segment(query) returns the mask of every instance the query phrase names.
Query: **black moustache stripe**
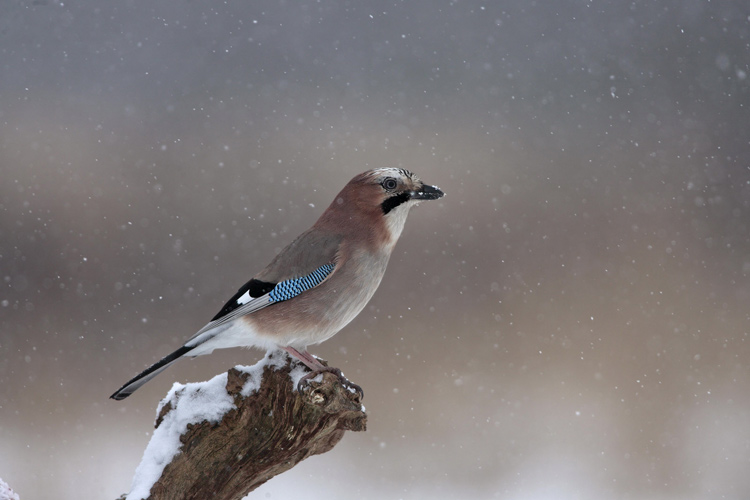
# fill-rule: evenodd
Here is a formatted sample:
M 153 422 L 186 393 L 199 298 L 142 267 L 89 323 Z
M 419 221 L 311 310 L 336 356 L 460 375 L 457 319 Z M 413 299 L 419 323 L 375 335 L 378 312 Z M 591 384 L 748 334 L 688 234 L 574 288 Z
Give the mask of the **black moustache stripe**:
M 388 214 L 392 210 L 402 204 L 410 200 L 412 198 L 408 192 L 404 192 L 399 194 L 392 196 L 388 198 L 381 203 L 381 208 L 384 214 Z

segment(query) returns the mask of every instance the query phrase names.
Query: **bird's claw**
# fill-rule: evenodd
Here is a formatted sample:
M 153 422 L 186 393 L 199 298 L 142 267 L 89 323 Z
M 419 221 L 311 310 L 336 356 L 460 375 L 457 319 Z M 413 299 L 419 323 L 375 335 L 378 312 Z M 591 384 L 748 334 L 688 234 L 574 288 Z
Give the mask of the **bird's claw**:
M 364 393 L 362 387 L 352 382 L 347 379 L 342 375 L 341 378 L 343 384 L 346 389 L 352 391 L 356 392 L 357 396 L 360 401 L 364 399 Z
M 337 376 L 344 387 L 348 390 L 356 392 L 360 400 L 362 400 L 364 396 L 363 389 L 358 385 L 348 380 L 343 374 L 340 369 L 333 367 L 324 367 L 324 369 L 316 370 L 310 372 L 305 375 L 299 380 L 297 388 L 300 392 L 305 386 L 309 385 L 309 382 L 318 375 L 324 372 L 328 372 Z

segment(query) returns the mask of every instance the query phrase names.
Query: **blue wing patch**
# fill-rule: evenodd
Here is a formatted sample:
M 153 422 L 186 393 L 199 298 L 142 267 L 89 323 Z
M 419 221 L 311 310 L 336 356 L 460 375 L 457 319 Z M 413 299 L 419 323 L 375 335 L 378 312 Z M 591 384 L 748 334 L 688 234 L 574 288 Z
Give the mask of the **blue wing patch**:
M 306 276 L 298 278 L 286 280 L 278 283 L 269 294 L 269 302 L 273 303 L 288 300 L 320 284 L 334 269 L 335 265 L 330 263 L 322 266 Z

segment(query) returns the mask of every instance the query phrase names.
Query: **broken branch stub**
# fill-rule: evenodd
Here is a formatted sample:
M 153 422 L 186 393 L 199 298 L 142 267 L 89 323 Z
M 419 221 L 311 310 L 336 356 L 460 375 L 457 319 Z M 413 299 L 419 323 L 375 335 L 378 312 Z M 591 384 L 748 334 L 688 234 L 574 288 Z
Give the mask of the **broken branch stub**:
M 298 392 L 290 374 L 298 362 L 288 359 L 281 365 L 267 364 L 263 367 L 260 387 L 246 395 L 248 386 L 252 386 L 254 373 L 237 366 L 227 372 L 226 391 L 235 403 L 216 424 L 206 421 L 187 425 L 187 430 L 180 435 L 180 449 L 150 489 L 148 498 L 152 500 L 181 499 L 240 499 L 271 478 L 293 467 L 307 457 L 329 451 L 342 439 L 345 431 L 365 431 L 367 417 L 358 395 L 332 373 L 323 373 Z M 183 385 L 162 408 L 156 421 L 157 433 L 174 409 L 172 401 L 179 401 L 180 393 L 188 387 Z

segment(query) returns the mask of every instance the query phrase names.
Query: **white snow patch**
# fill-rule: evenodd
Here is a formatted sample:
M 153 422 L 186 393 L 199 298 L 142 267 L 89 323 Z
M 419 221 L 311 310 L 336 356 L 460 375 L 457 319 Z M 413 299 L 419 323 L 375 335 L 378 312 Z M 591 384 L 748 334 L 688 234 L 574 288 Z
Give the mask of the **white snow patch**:
M 277 370 L 285 365 L 287 357 L 285 351 L 275 350 L 268 350 L 264 358 L 254 365 L 250 366 L 239 365 L 234 367 L 237 370 L 250 376 L 240 392 L 243 397 L 248 397 L 259 389 L 261 384 L 263 372 L 267 365 Z
M 290 356 L 283 350 L 269 350 L 261 361 L 252 366 L 244 366 L 240 365 L 235 367 L 237 370 L 251 375 L 242 390 L 241 395 L 246 397 L 257 391 L 260 387 L 263 371 L 266 366 L 270 366 L 275 369 L 279 369 L 285 365 L 288 358 L 292 359 L 290 375 L 295 392 L 302 377 L 309 373 L 309 369 L 300 361 Z M 319 374 L 311 380 L 318 382 L 322 382 L 322 374 Z
M 20 496 L 15 492 L 14 492 L 12 488 L 0 478 L 0 500 L 20 500 Z
M 127 500 L 139 500 L 148 497 L 150 490 L 161 475 L 164 469 L 181 450 L 180 436 L 187 430 L 187 424 L 197 424 L 204 421 L 215 423 L 219 422 L 227 412 L 235 407 L 232 397 L 226 392 L 227 374 L 223 373 L 206 382 L 183 384 L 175 383 L 169 393 L 160 403 L 157 409 L 157 416 L 166 403 L 171 403 L 172 408 L 167 414 L 159 427 L 154 432 L 141 461 L 136 470 Z

